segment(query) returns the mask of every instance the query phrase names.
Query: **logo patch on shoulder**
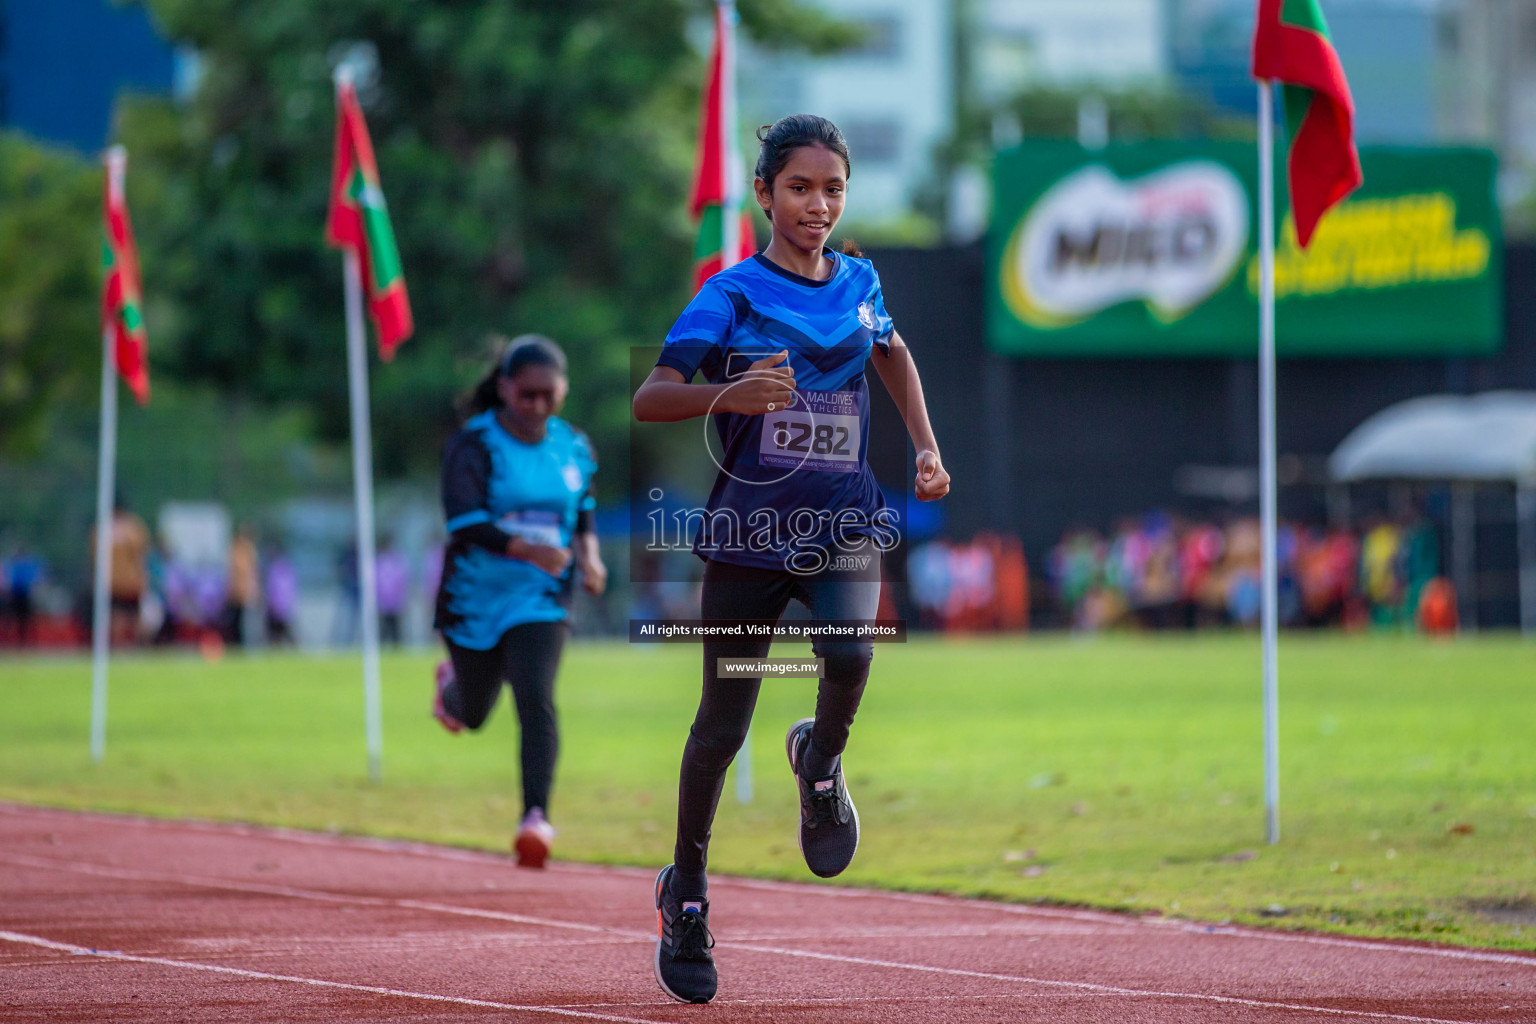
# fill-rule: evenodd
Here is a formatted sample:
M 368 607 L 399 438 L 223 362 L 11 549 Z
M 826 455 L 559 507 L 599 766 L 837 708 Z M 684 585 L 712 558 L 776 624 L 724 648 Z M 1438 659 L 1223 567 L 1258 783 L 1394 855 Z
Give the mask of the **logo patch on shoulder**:
M 860 322 L 863 326 L 872 330 L 877 328 L 878 322 L 874 307 L 871 301 L 866 300 L 859 305 L 857 311 L 857 315 Z
M 562 471 L 565 483 L 570 490 L 575 491 L 580 490 L 583 485 L 582 475 L 579 468 L 574 465 L 566 465 Z

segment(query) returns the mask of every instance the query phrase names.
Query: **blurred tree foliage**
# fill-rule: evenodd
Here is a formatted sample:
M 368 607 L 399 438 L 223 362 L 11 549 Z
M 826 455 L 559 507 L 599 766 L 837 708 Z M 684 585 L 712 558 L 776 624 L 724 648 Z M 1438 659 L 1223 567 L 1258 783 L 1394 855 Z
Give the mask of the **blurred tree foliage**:
M 101 356 L 99 313 L 101 171 L 79 157 L 41 147 L 14 133 L 0 133 L 0 294 L 5 298 L 0 304 L 0 455 L 15 458 L 37 455 L 51 423 L 50 413 L 63 404 L 94 401 Z
M 572 395 L 565 414 L 592 434 L 604 457 L 622 454 L 629 416 L 628 363 L 631 346 L 657 344 L 687 298 L 692 232 L 684 207 L 692 166 L 703 63 L 687 29 L 713 7 L 703 0 L 142 0 L 168 36 L 190 45 L 199 55 L 202 78 L 188 101 L 138 99 L 120 107 L 119 132 L 133 154 L 128 192 L 140 238 L 155 370 L 272 404 L 301 403 L 315 411 L 322 438 L 345 439 L 348 419 L 340 256 L 322 245 L 334 125 L 332 70 L 344 58 L 362 69 L 359 85 L 404 263 L 418 333 L 372 375 L 376 466 L 387 476 L 434 474 L 443 439 L 458 425 L 452 402 L 488 368 L 488 336 L 538 331 L 561 341 L 572 360 Z M 743 26 L 771 44 L 827 49 L 849 42 L 844 26 L 791 0 L 740 0 Z M 624 484 L 607 473 L 611 493 Z

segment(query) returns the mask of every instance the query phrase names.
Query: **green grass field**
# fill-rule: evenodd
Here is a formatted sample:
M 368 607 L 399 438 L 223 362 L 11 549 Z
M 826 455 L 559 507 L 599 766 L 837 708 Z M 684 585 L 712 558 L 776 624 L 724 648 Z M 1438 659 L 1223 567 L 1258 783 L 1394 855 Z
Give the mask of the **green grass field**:
M 837 882 L 1171 914 L 1196 918 L 1536 950 L 1536 647 L 1505 636 L 1444 643 L 1400 636 L 1283 637 L 1281 650 L 1283 843 L 1264 846 L 1258 640 L 1234 636 L 940 641 L 878 646 L 874 672 L 845 762 L 865 833 L 856 864 Z M 504 849 L 518 815 L 515 718 L 504 700 L 481 735 L 447 736 L 428 715 L 431 653 L 385 656 L 385 782 L 367 783 L 357 658 L 235 655 L 212 665 L 193 655 L 123 655 L 113 662 L 108 758 L 98 767 L 88 760 L 89 662 L 6 658 L 0 666 L 0 800 L 275 824 Z M 697 697 L 699 653 L 694 646 L 573 645 L 559 681 L 564 747 L 551 816 L 561 830 L 556 854 L 568 859 L 656 866 L 670 857 L 678 758 Z M 730 785 L 714 830 L 713 871 L 809 880 L 796 848 L 794 788 L 782 752 L 783 729 L 812 709 L 813 680 L 765 682 L 754 728 L 755 802 L 739 806 Z

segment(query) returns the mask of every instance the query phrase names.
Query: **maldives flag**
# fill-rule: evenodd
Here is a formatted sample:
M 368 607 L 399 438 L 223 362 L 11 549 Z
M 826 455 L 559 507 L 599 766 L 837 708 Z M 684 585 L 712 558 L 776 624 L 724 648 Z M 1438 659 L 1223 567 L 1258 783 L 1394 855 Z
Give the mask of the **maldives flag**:
M 390 361 L 396 347 L 413 333 L 413 322 L 397 244 L 388 213 L 367 128 L 352 83 L 344 81 L 338 85 L 337 101 L 338 113 L 330 204 L 325 237 L 330 246 L 352 250 L 357 254 L 366 291 L 369 314 L 376 327 L 381 359 Z
M 715 33 L 701 114 L 698 156 L 690 202 L 690 215 L 700 221 L 694 255 L 694 290 L 727 265 L 722 259 L 724 212 L 731 181 L 741 174 L 736 154 L 728 150 L 725 137 L 728 123 L 734 124 L 734 90 L 729 86 L 734 77 L 733 48 L 731 44 L 732 27 L 725 5 L 717 3 Z M 738 211 L 737 250 L 728 262 L 730 266 L 751 257 L 756 250 L 752 219 L 744 208 Z
M 1318 0 L 1259 0 L 1252 64 L 1254 78 L 1281 81 L 1290 145 L 1287 157 L 1287 174 L 1298 241 L 1304 249 L 1323 214 L 1361 184 L 1362 174 L 1352 132 L 1354 107 L 1342 66 L 1330 40 Z
M 147 357 L 147 338 L 142 311 L 141 280 L 137 252 L 126 203 L 124 185 L 127 159 L 126 150 L 119 145 L 107 151 L 102 254 L 103 282 L 102 327 L 104 335 L 111 338 L 116 367 L 141 406 L 147 404 L 149 397 Z

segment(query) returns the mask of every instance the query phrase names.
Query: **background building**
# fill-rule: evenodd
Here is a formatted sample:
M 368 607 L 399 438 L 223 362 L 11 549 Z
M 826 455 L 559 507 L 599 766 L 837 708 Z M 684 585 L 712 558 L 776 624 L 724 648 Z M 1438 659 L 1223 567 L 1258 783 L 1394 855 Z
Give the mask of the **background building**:
M 1429 144 L 1442 137 L 1455 141 L 1465 137 L 1437 133 L 1432 69 L 1436 56 L 1436 10 L 1434 0 L 1331 0 L 1323 5 L 1330 35 L 1346 69 L 1356 107 L 1358 140 L 1363 143 Z M 1232 113 L 1252 114 L 1256 89 L 1250 75 L 1250 52 L 1256 4 L 1248 0 L 1168 0 L 1169 60 L 1180 90 Z
M 1425 0 L 1347 0 L 1327 7 L 1330 33 L 1345 65 L 1356 106 L 1356 132 L 1359 143 L 1431 144 L 1437 141 L 1456 141 L 1435 132 L 1433 69 L 1435 58 L 1436 17 L 1434 4 Z
M 1536 173 L 1536 4 L 1528 0 L 1449 0 L 1438 11 L 1436 39 L 1436 132 L 1441 139 L 1489 144 L 1499 151 L 1503 168 L 1500 192 L 1507 208 L 1531 201 Z
M 39 139 L 67 145 L 83 152 L 95 152 L 108 141 L 114 100 L 124 90 L 158 93 L 171 92 L 187 74 L 190 62 L 179 58 L 173 46 L 161 37 L 143 7 L 118 5 L 108 0 L 0 0 L 0 126 L 19 130 Z
M 1023 88 L 1040 86 L 1063 87 L 1084 86 L 1118 88 L 1157 83 L 1166 77 L 1168 67 L 1163 0 L 1085 0 L 1067 5 L 1036 0 L 975 0 L 963 6 L 970 23 L 967 69 L 976 98 L 985 103 L 1001 102 Z
M 954 33 L 952 4 L 934 0 L 822 0 L 833 15 L 864 28 L 864 43 L 851 50 L 825 58 L 765 51 L 743 42 L 740 66 L 741 119 L 744 130 L 798 112 L 816 112 L 834 121 L 845 132 L 853 158 L 856 204 L 849 218 L 850 226 L 900 219 L 910 208 L 913 195 L 933 174 L 933 150 L 951 136 L 953 120 Z

